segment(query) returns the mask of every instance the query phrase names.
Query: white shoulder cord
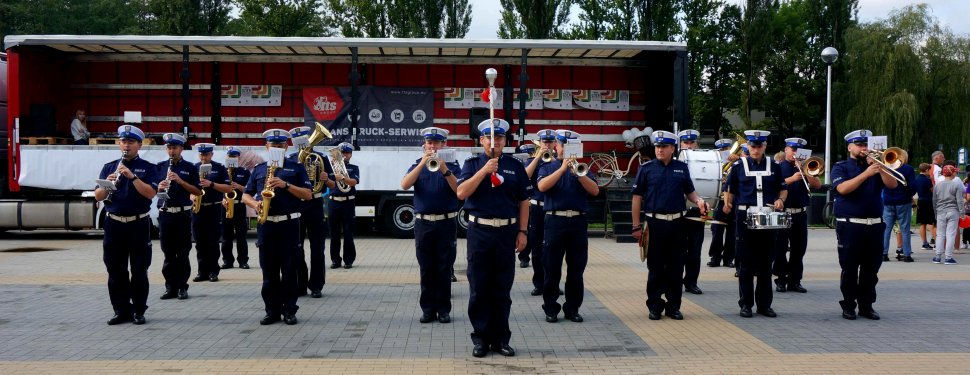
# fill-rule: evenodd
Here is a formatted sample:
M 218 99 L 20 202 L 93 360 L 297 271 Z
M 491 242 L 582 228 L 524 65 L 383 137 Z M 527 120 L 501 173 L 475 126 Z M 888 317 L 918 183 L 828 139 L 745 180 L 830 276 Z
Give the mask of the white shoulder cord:
M 746 177 L 754 177 L 756 181 L 756 199 L 757 207 L 764 207 L 763 192 L 763 184 L 762 177 L 771 176 L 771 170 L 770 165 L 767 165 L 765 171 L 756 171 L 754 172 L 750 171 L 749 166 L 747 161 L 747 157 L 741 158 Z M 765 162 L 770 162 L 766 160 Z

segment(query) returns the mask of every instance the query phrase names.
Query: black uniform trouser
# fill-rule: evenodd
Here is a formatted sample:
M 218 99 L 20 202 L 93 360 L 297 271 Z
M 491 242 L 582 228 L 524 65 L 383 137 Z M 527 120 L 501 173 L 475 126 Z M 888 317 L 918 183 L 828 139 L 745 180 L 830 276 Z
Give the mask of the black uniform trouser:
M 245 264 L 249 262 L 248 249 L 248 242 L 246 237 L 248 232 L 248 219 L 246 215 L 246 206 L 242 203 L 235 203 L 234 208 L 234 215 L 232 219 L 223 219 L 222 230 L 222 239 L 221 250 L 223 262 L 226 264 L 231 265 L 238 259 L 239 264 Z M 232 251 L 234 241 L 235 243 L 238 257 L 234 257 Z
M 777 242 L 777 229 L 748 229 L 746 222 L 746 211 L 738 210 L 736 218 L 737 228 L 736 242 L 737 255 L 739 262 L 739 291 L 740 297 L 738 302 L 740 307 L 754 307 L 756 304 L 758 309 L 766 309 L 771 307 L 773 296 L 771 268 Z M 758 278 L 755 286 L 755 278 Z
M 545 216 L 542 206 L 530 204 L 527 243 L 527 249 L 531 249 L 533 274 L 532 283 L 535 289 L 543 290 L 543 286 L 545 277 L 543 255 L 544 257 L 544 227 Z
M 861 311 L 872 310 L 872 304 L 876 301 L 876 292 L 875 288 L 878 281 L 878 272 L 882 264 L 882 238 L 885 228 L 885 223 L 870 225 L 842 222 L 836 221 L 836 231 L 838 246 L 839 262 L 842 269 L 840 283 L 843 299 L 840 303 L 843 308 L 852 309 L 858 306 Z
M 502 227 L 495 227 L 469 222 L 467 236 L 468 275 L 470 292 L 468 308 L 469 319 L 473 327 L 471 335 L 472 342 L 478 344 L 508 344 L 511 337 L 509 322 L 511 303 L 510 293 L 514 280 L 515 255 L 514 251 L 518 225 L 513 224 Z
M 723 213 L 723 201 L 718 203 L 714 216 L 715 219 L 726 223 L 728 225 L 716 224 L 712 224 L 711 228 L 712 234 L 712 241 L 709 248 L 709 255 L 714 263 L 719 263 L 723 260 L 724 265 L 735 260 L 735 238 L 734 215 Z
M 198 266 L 198 274 L 204 277 L 219 274 L 220 268 L 218 262 L 220 253 L 219 242 L 222 226 L 222 210 L 219 204 L 214 204 L 201 207 L 199 212 L 192 215 L 192 227 L 195 238 Z
M 258 226 L 257 231 L 258 238 L 256 244 L 259 249 L 259 258 L 263 281 L 261 293 L 267 315 L 277 316 L 282 313 L 294 313 L 298 310 L 297 301 L 297 272 L 295 268 L 296 257 L 300 238 L 298 220 L 292 219 L 279 222 L 268 221 Z
M 418 262 L 420 275 L 420 290 L 419 305 L 423 313 L 428 315 L 450 313 L 452 308 L 451 297 L 451 270 L 456 258 L 457 220 L 453 218 L 435 221 L 416 219 L 414 229 L 416 248 L 416 257 Z
M 318 291 L 322 289 L 325 283 L 325 244 L 328 228 L 325 221 L 322 198 L 317 198 L 310 201 L 307 207 L 301 211 L 300 224 L 300 234 L 299 251 L 296 264 L 298 273 L 298 293 L 303 294 L 308 288 L 312 291 Z M 305 255 L 305 240 L 309 238 L 310 248 L 310 263 L 308 268 Z
M 683 282 L 684 286 L 696 286 L 700 271 L 702 247 L 704 239 L 705 229 L 705 223 L 689 220 L 684 220 L 687 244 L 687 253 L 685 263 L 685 272 Z M 688 215 L 699 216 L 699 209 L 695 208 L 690 208 Z
M 164 255 L 164 259 L 162 267 L 162 273 L 165 279 L 165 286 L 166 290 L 188 289 L 188 281 L 191 274 L 191 266 L 189 256 L 192 247 L 191 228 L 191 216 L 190 211 L 182 211 L 176 213 L 160 212 L 158 217 L 159 227 L 160 246 Z
M 151 261 L 151 246 L 150 231 L 151 223 L 149 217 L 127 223 L 123 223 L 107 217 L 104 222 L 103 258 L 108 274 L 108 287 L 109 295 L 114 312 L 120 315 L 128 315 L 134 313 L 143 314 L 147 309 L 147 301 L 149 285 L 148 271 Z M 129 263 L 131 267 L 131 273 L 129 279 Z
M 355 200 L 337 201 L 331 199 L 328 205 L 328 212 L 330 232 L 331 236 L 330 251 L 331 262 L 338 265 L 343 263 L 352 265 L 356 258 L 356 249 L 354 241 Z M 344 243 L 343 252 L 343 257 L 341 257 L 341 238 Z
M 776 284 L 783 286 L 794 286 L 800 284 L 803 274 L 803 259 L 806 253 L 807 245 L 807 212 L 796 213 L 791 215 L 792 221 L 790 229 L 781 229 L 778 234 L 778 243 L 776 247 L 776 251 L 773 268 L 773 274 L 777 277 Z
M 545 215 L 545 228 L 543 244 L 543 265 L 546 270 L 543 289 L 543 309 L 546 315 L 556 316 L 561 309 L 567 315 L 576 314 L 582 304 L 584 295 L 584 281 L 583 276 L 588 260 L 588 250 L 587 219 L 585 215 L 570 217 L 564 217 L 552 215 Z M 565 302 L 561 306 L 558 302 L 559 294 L 559 284 L 562 274 L 562 265 L 564 258 L 567 264 L 565 288 Z
M 648 273 L 646 289 L 647 293 L 646 305 L 650 311 L 679 311 L 681 306 L 684 263 L 686 256 L 686 251 L 684 219 L 677 219 L 670 221 L 647 217 L 646 221 L 650 234 L 648 247 L 647 262 Z M 662 297 L 666 296 L 666 302 Z

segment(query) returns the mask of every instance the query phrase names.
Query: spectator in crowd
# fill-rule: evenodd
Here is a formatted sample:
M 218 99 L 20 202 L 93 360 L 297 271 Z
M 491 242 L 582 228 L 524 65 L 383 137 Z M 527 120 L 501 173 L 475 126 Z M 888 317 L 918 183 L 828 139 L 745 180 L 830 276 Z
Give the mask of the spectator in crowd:
M 937 238 L 941 240 L 937 243 L 936 254 L 932 261 L 937 264 L 942 263 L 949 265 L 954 265 L 958 263 L 953 257 L 958 221 L 961 216 L 960 212 L 964 204 L 963 200 L 965 192 L 965 188 L 961 181 L 956 179 L 957 170 L 955 166 L 945 165 L 942 172 L 944 180 L 935 186 L 933 192 L 933 200 L 937 218 Z M 940 259 L 945 252 L 945 259 Z
M 933 179 L 934 185 L 940 182 L 944 179 L 942 175 L 942 169 L 945 157 L 942 151 L 934 151 L 931 156 L 933 171 Z
M 970 215 L 970 164 L 966 168 L 967 175 L 963 182 L 965 187 L 964 196 L 964 215 Z M 963 229 L 963 237 L 964 249 L 970 248 L 970 227 L 968 227 Z
M 87 128 L 87 120 L 85 110 L 77 109 L 75 118 L 71 121 L 71 132 L 74 139 L 73 143 L 76 145 L 87 145 L 90 134 Z
M 907 153 L 904 151 L 899 154 L 899 159 L 902 163 L 896 170 L 905 180 L 906 184 L 899 184 L 893 188 L 883 188 L 882 195 L 884 207 L 882 215 L 882 219 L 886 226 L 883 238 L 883 261 L 889 261 L 888 253 L 890 248 L 890 240 L 894 229 L 894 225 L 898 226 L 898 232 L 902 237 L 901 251 L 896 252 L 897 259 L 907 262 L 913 262 L 911 255 L 911 237 L 910 229 L 912 213 L 912 197 L 915 193 L 913 189 L 915 182 L 916 174 L 913 168 L 909 165 Z
M 955 160 L 949 159 L 944 161 L 943 168 L 947 166 L 952 166 L 954 169 L 954 178 L 957 182 L 961 182 L 958 173 L 958 166 Z M 952 239 L 955 249 L 959 249 L 961 246 L 961 232 L 958 227 L 955 233 L 955 237 Z M 957 206 L 958 215 L 957 220 L 962 216 L 963 209 L 963 205 Z M 961 190 L 961 198 L 962 196 L 962 188 Z M 963 186 L 962 182 L 961 187 Z
M 915 184 L 915 188 L 917 196 L 917 224 L 919 224 L 920 238 L 922 241 L 922 249 L 927 250 L 933 249 L 927 238 L 927 229 L 929 229 L 929 236 L 931 240 L 934 234 L 934 227 L 936 220 L 933 204 L 933 196 L 932 192 L 933 188 L 933 165 L 926 163 L 922 163 L 919 167 L 919 173 L 916 178 Z

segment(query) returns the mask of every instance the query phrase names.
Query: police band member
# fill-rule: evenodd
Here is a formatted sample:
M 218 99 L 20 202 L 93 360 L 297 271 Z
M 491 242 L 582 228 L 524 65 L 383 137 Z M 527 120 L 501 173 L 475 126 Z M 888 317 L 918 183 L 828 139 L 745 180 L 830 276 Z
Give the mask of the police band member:
M 685 270 L 683 281 L 685 291 L 694 294 L 702 294 L 702 290 L 697 285 L 701 263 L 701 251 L 704 240 L 705 224 L 701 222 L 688 220 L 684 222 L 687 238 L 687 255 L 684 266 Z M 698 144 L 699 131 L 690 129 L 678 133 L 681 150 L 697 150 Z M 686 217 L 700 217 L 700 210 L 696 207 L 688 207 Z
M 451 286 L 452 268 L 456 259 L 457 219 L 459 204 L 456 193 L 458 184 L 454 171 L 460 171 L 460 167 L 456 161 L 446 162 L 437 158 L 438 171 L 431 171 L 429 163 L 438 151 L 447 147 L 448 130 L 429 126 L 421 131 L 424 137 L 423 156 L 410 167 L 401 182 L 402 191 L 414 188 L 414 205 L 416 213 L 414 229 L 416 252 L 420 273 L 420 290 L 419 305 L 422 311 L 420 323 L 428 323 L 437 320 L 441 323 L 451 323 Z
M 313 194 L 311 200 L 306 201 L 299 218 L 300 228 L 299 252 L 296 257 L 296 267 L 298 274 L 298 295 L 306 295 L 309 288 L 311 298 L 322 298 L 322 289 L 325 283 L 325 247 L 326 237 L 329 231 L 324 214 L 323 191 Z M 290 130 L 292 144 L 297 151 L 288 156 L 289 161 L 299 163 L 299 154 L 301 150 L 310 147 L 308 138 L 312 131 L 310 127 L 300 126 Z M 310 262 L 309 267 L 306 262 L 304 242 L 309 238 L 310 248 Z M 317 151 L 309 150 L 320 158 L 321 163 L 325 166 L 329 164 L 326 157 Z M 326 183 L 328 179 L 326 173 L 319 173 L 317 177 Z M 311 181 L 312 185 L 317 181 Z
M 543 288 L 543 309 L 548 323 L 557 322 L 559 310 L 563 310 L 565 319 L 582 323 L 583 318 L 578 311 L 583 302 L 584 288 L 583 274 L 588 261 L 587 204 L 587 197 L 599 195 L 599 188 L 590 175 L 578 176 L 573 168 L 577 161 L 575 157 L 570 156 L 566 161 L 561 158 L 542 165 L 538 174 L 538 190 L 544 194 L 544 228 L 542 246 L 542 260 L 545 273 Z M 570 142 L 579 142 L 579 134 L 566 130 L 559 130 L 557 134 L 558 145 L 557 149 L 561 151 L 564 144 Z M 567 263 L 565 290 L 565 302 L 561 306 L 558 301 L 563 258 Z
M 360 172 L 358 166 L 349 163 L 354 149 L 350 143 L 344 142 L 337 146 L 342 156 L 347 175 L 335 174 L 328 162 L 326 166 L 329 179 L 326 183 L 330 189 L 328 211 L 331 240 L 331 247 L 330 254 L 332 263 L 330 268 L 335 269 L 341 267 L 342 262 L 345 269 L 351 269 L 356 258 L 356 250 L 354 239 L 355 205 L 356 185 L 360 183 Z M 338 182 L 350 188 L 345 192 L 337 188 Z M 341 258 L 341 238 L 343 242 L 343 255 Z
M 292 325 L 297 323 L 297 275 L 294 265 L 299 251 L 300 228 L 298 220 L 301 215 L 302 201 L 312 199 L 311 183 L 303 166 L 282 158 L 290 133 L 281 129 L 271 129 L 263 133 L 270 158 L 255 167 L 246 186 L 243 202 L 258 212 L 263 198 L 262 193 L 264 189 L 271 190 L 276 194 L 271 199 L 265 222 L 258 225 L 257 229 L 260 267 L 262 271 L 263 284 L 261 293 L 265 306 L 266 315 L 260 320 L 260 324 L 267 325 L 280 321 L 281 313 L 285 324 Z M 272 177 L 267 176 L 272 169 Z
M 527 190 L 527 194 L 530 200 L 530 204 L 534 198 L 536 190 L 535 185 L 535 177 L 537 177 L 537 164 L 534 166 L 532 165 L 538 155 L 535 151 L 539 148 L 533 143 L 523 143 L 517 147 L 517 151 L 521 154 L 527 155 L 527 157 L 520 159 L 526 167 L 527 174 L 530 175 L 531 183 Z M 530 262 L 530 257 L 532 254 L 532 241 L 529 241 L 525 249 L 517 254 L 520 268 L 529 268 Z M 530 230 L 531 230 L 532 210 L 530 205 Z M 532 291 L 537 292 L 541 295 L 541 291 L 535 288 Z M 530 173 L 530 166 L 533 167 Z
M 775 251 L 777 230 L 761 229 L 749 229 L 746 224 L 748 211 L 760 211 L 783 210 L 787 194 L 785 181 L 781 176 L 780 166 L 765 156 L 766 142 L 770 132 L 761 130 L 745 130 L 750 156 L 744 157 L 733 164 L 728 179 L 728 186 L 723 212 L 728 213 L 734 209 L 736 226 L 736 247 L 740 268 L 739 273 L 740 315 L 747 318 L 752 316 L 752 308 L 757 304 L 757 313 L 769 317 L 778 316 L 772 308 L 771 269 L 772 261 Z M 757 287 L 755 290 L 754 281 L 757 276 Z
M 537 296 L 543 295 L 545 277 L 543 255 L 543 242 L 545 226 L 544 203 L 545 193 L 537 188 L 538 173 L 542 165 L 547 164 L 541 160 L 543 153 L 548 151 L 561 160 L 562 156 L 562 149 L 557 140 L 558 135 L 555 130 L 544 129 L 537 132 L 537 136 L 539 140 L 539 146 L 533 156 L 528 160 L 525 170 L 530 179 L 530 187 L 531 191 L 527 240 L 527 249 L 531 254 L 532 258 L 533 274 L 532 280 L 533 288 L 530 295 Z
M 239 158 L 242 152 L 236 147 L 227 145 L 227 172 L 231 171 L 229 175 L 231 189 L 236 191 L 237 198 L 229 203 L 234 205 L 234 213 L 233 218 L 227 218 L 223 214 L 222 237 L 222 243 L 221 248 L 223 263 L 219 268 L 226 269 L 233 268 L 234 262 L 238 261 L 239 267 L 243 269 L 250 269 L 249 263 L 247 234 L 249 227 L 249 221 L 246 214 L 246 208 L 241 199 L 244 193 L 245 185 L 249 180 L 251 172 L 239 165 Z M 232 252 L 234 241 L 238 257 L 234 257 Z
M 192 227 L 195 238 L 198 264 L 198 272 L 193 282 L 206 281 L 217 282 L 220 269 L 218 262 L 220 254 L 219 242 L 222 230 L 222 209 L 221 205 L 225 194 L 231 191 L 228 173 L 223 165 L 212 160 L 214 144 L 210 143 L 198 143 L 195 147 L 199 153 L 200 162 L 195 164 L 198 169 L 203 165 L 211 165 L 211 170 L 204 176 L 200 176 L 199 185 L 202 189 L 201 206 L 198 212 L 194 212 L 192 216 Z
M 151 261 L 151 247 L 149 210 L 158 185 L 157 166 L 139 157 L 139 153 L 145 133 L 134 125 L 123 125 L 118 128 L 119 148 L 124 156 L 105 164 L 99 176 L 101 180 L 111 181 L 116 190 L 112 192 L 100 185 L 95 190 L 95 200 L 104 201 L 106 216 L 104 224 L 103 258 L 108 274 L 108 288 L 114 316 L 107 321 L 108 326 L 128 322 L 144 325 L 149 285 L 148 271 Z M 128 264 L 132 265 L 130 280 Z
M 511 333 L 508 322 L 511 305 L 510 291 L 514 280 L 516 253 L 523 250 L 527 243 L 527 225 L 529 206 L 527 191 L 529 180 L 522 163 L 511 157 L 501 156 L 510 124 L 500 119 L 490 119 L 479 123 L 478 128 L 482 135 L 479 140 L 485 153 L 466 159 L 462 168 L 457 191 L 458 199 L 465 201 L 464 209 L 469 215 L 467 242 L 468 273 L 470 292 L 468 309 L 473 331 L 470 336 L 474 345 L 472 356 L 484 357 L 490 348 L 504 356 L 515 356 L 515 351 L 509 344 Z M 494 126 L 494 139 L 490 136 Z
M 706 215 L 708 207 L 695 191 L 687 165 L 683 162 L 673 159 L 677 137 L 674 133 L 666 131 L 654 131 L 651 136 L 653 140 L 656 158 L 640 166 L 632 191 L 633 195 L 631 206 L 634 238 L 639 239 L 642 235 L 641 218 L 645 217 L 648 231 L 653 234 L 649 239 L 647 258 L 648 275 L 647 282 L 647 306 L 650 320 L 659 320 L 663 314 L 676 320 L 684 319 L 680 309 L 681 305 L 684 264 L 686 257 L 686 233 L 684 215 L 686 211 L 685 197 L 699 206 L 702 215 Z M 641 209 L 646 213 L 641 217 Z
M 803 181 L 803 177 L 813 189 L 821 188 L 821 182 L 817 177 L 801 173 L 796 163 L 802 163 L 796 157 L 797 150 L 807 145 L 807 140 L 800 138 L 786 138 L 785 159 L 780 165 L 781 172 L 788 190 L 785 210 L 791 215 L 791 228 L 779 230 L 773 267 L 773 273 L 777 278 L 775 282 L 777 292 L 793 291 L 801 293 L 808 292 L 800 283 L 803 275 L 803 260 L 807 247 L 807 208 L 809 204 L 810 192 Z
M 187 299 L 188 282 L 191 272 L 189 254 L 192 247 L 191 216 L 192 202 L 189 195 L 200 195 L 199 182 L 199 174 L 196 166 L 181 157 L 186 141 L 184 136 L 174 133 L 167 133 L 162 136 L 169 159 L 158 164 L 159 177 L 166 178 L 159 183 L 158 190 L 160 196 L 157 203 L 160 244 L 164 257 L 162 272 L 165 279 L 165 291 L 160 298 L 164 300 L 174 298 Z M 167 194 L 168 198 L 160 197 Z
M 711 223 L 712 241 L 709 248 L 710 261 L 706 264 L 710 267 L 718 267 L 723 263 L 724 267 L 734 268 L 735 247 L 734 234 L 735 233 L 734 216 L 729 213 L 724 213 L 723 208 L 724 202 L 721 198 L 713 212 L 714 219 L 725 223 L 727 225 Z M 715 141 L 715 147 L 722 153 L 727 152 L 733 144 L 734 140 L 726 138 Z M 737 155 L 728 155 L 724 163 L 732 163 L 738 159 Z M 722 197 L 728 185 L 726 183 L 722 185 L 721 193 Z
M 868 130 L 855 130 L 844 137 L 848 150 L 848 159 L 837 163 L 833 168 L 831 177 L 833 188 L 836 192 L 834 208 L 838 246 L 839 262 L 842 270 L 840 284 L 843 299 L 840 303 L 843 318 L 851 320 L 856 319 L 856 307 L 858 307 L 858 315 L 874 320 L 881 319 L 872 306 L 876 299 L 875 287 L 878 280 L 877 274 L 882 263 L 882 244 L 880 240 L 885 228 L 882 218 L 883 204 L 880 194 L 883 188 L 893 189 L 899 184 L 883 167 L 867 158 L 868 148 L 868 138 L 872 136 L 872 132 Z

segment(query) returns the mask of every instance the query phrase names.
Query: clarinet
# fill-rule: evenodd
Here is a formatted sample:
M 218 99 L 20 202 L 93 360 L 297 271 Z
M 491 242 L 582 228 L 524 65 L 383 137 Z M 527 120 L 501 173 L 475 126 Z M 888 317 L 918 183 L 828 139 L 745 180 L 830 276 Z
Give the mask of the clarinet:
M 105 202 L 110 203 L 113 195 L 114 191 L 116 191 L 119 183 L 120 178 L 122 177 L 118 172 L 123 163 L 128 153 L 127 149 L 122 151 L 122 156 L 119 160 L 116 165 L 116 171 L 112 174 L 114 174 L 118 177 L 113 181 L 113 185 L 115 189 L 109 192 L 107 197 L 105 198 Z
M 168 193 L 170 190 L 171 186 L 169 186 L 163 191 L 158 193 L 157 195 L 159 199 L 163 200 L 162 208 L 167 207 L 167 200 L 171 198 Z M 171 182 L 171 180 L 167 177 L 169 173 L 173 173 L 173 166 L 175 162 L 175 158 L 170 158 L 165 181 Z

